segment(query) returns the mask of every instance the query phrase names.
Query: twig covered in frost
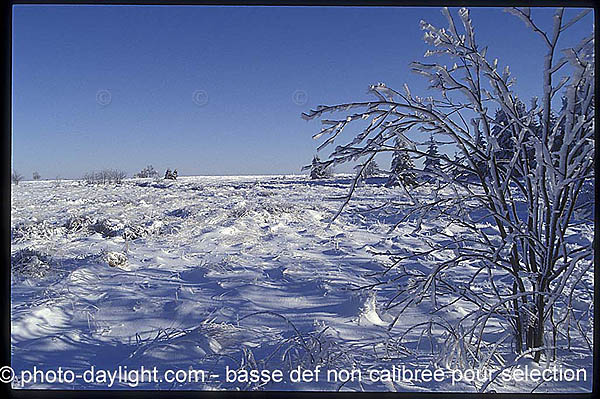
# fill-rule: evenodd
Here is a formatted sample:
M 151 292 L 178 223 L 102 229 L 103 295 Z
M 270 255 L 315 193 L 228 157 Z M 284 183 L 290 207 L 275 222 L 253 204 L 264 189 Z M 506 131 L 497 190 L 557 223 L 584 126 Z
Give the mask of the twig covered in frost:
M 438 95 L 424 98 L 414 95 L 406 84 L 402 93 L 380 83 L 368 87 L 375 100 L 319 106 L 301 115 L 306 120 L 321 118 L 324 126 L 313 138 L 326 137 L 318 149 L 322 149 L 341 139 L 344 128 L 358 120 L 368 120 L 368 125 L 349 142 L 336 146 L 323 164 L 331 165 L 362 160 L 362 165 L 333 219 L 337 218 L 351 200 L 364 167 L 380 153 L 402 150 L 419 159 L 435 162 L 435 170 L 420 171 L 420 175 L 436 177 L 437 186 L 432 185 L 431 200 L 413 195 L 390 232 L 409 222 L 415 222 L 413 234 L 420 235 L 431 250 L 391 256 L 394 262 L 382 272 L 382 277 L 394 270 L 397 275 L 363 286 L 367 288 L 384 284 L 398 284 L 400 289 L 387 308 L 402 305 L 402 310 L 429 297 L 436 312 L 451 305 L 467 304 L 469 310 L 460 322 L 474 348 L 473 358 L 491 359 L 479 351 L 491 347 L 494 354 L 498 348 L 486 342 L 486 333 L 492 320 L 510 331 L 517 354 L 531 354 L 537 362 L 543 353 L 545 335 L 551 330 L 555 338 L 568 336 L 571 327 L 582 328 L 569 316 L 558 323 L 551 321 L 559 314 L 565 314 L 569 296 L 591 270 L 594 255 L 592 245 L 582 244 L 573 239 L 573 227 L 591 220 L 578 220 L 579 198 L 594 178 L 594 57 L 593 36 L 586 37 L 576 46 L 562 50 L 562 57 L 557 57 L 561 33 L 586 16 L 587 10 L 564 23 L 564 9 L 557 8 L 550 31 L 544 31 L 532 16 L 530 8 L 508 8 L 508 12 L 517 16 L 541 38 L 546 54 L 540 76 L 544 92 L 526 107 L 513 90 L 514 79 L 508 66 L 500 69 L 498 59 L 487 60 L 487 48 L 477 44 L 469 10 L 462 7 L 457 13 L 463 34 L 450 12 L 443 8 L 449 28 L 441 29 L 421 20 L 425 41 L 433 47 L 424 56 L 442 55 L 450 58 L 455 64 L 412 62 L 412 71 L 426 77 Z M 422 149 L 433 141 L 457 152 L 455 158 Z M 433 212 L 442 228 L 428 228 L 424 222 Z M 552 109 L 553 97 L 563 92 L 562 108 Z M 424 257 L 442 259 L 424 271 Z M 341 112 L 345 115 L 335 119 L 325 118 L 325 114 Z M 427 133 L 428 141 L 417 141 L 418 132 Z M 462 273 L 453 273 L 460 268 L 471 276 L 461 280 Z M 555 74 L 560 70 L 568 75 L 557 81 Z M 567 315 L 576 311 L 568 307 Z

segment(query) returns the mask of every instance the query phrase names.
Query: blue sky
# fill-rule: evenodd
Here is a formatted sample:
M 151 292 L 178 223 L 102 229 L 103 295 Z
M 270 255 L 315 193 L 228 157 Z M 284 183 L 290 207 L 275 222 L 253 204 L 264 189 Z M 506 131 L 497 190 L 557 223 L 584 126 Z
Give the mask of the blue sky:
M 309 163 L 319 143 L 310 137 L 320 129 L 319 121 L 304 122 L 299 115 L 317 105 L 368 99 L 367 86 L 380 81 L 399 89 L 406 81 L 415 95 L 428 95 L 424 78 L 409 72 L 409 62 L 422 59 L 427 47 L 418 23 L 422 19 L 441 27 L 447 26 L 439 8 L 337 7 L 100 6 L 60 6 L 20 5 L 13 8 L 13 167 L 29 179 L 35 169 L 45 178 L 78 178 L 88 171 L 114 167 L 132 174 L 151 163 L 159 170 L 176 167 L 181 175 L 259 174 L 300 173 L 300 167 Z M 488 59 L 499 58 L 499 66 L 509 65 L 517 80 L 515 91 L 526 99 L 541 92 L 540 70 L 545 50 L 539 39 L 521 21 L 497 8 L 473 8 L 471 14 L 479 44 L 489 46 Z M 564 48 L 592 32 L 593 13 L 565 32 Z M 550 28 L 553 9 L 532 9 L 542 26 Z M 293 93 L 306 93 L 306 104 L 297 104 Z M 388 160 L 381 157 L 380 166 L 387 167 Z M 570 8 L 567 18 L 579 12 Z

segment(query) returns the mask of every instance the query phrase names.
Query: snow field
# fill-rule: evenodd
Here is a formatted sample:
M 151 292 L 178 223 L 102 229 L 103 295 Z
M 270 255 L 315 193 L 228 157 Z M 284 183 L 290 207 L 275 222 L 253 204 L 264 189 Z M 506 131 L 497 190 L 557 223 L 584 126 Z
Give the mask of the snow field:
M 141 384 L 135 388 L 156 389 L 219 389 L 449 391 L 476 390 L 474 384 L 443 382 L 336 381 L 231 383 L 225 380 L 225 368 L 240 370 L 282 370 L 285 374 L 297 368 L 332 370 L 382 368 L 404 365 L 415 369 L 438 366 L 431 349 L 435 343 L 418 330 L 407 330 L 408 326 L 429 321 L 429 304 L 421 303 L 406 311 L 398 321 L 394 309 L 386 311 L 383 304 L 395 295 L 395 286 L 383 285 L 361 290 L 356 288 L 373 284 L 373 275 L 388 265 L 389 259 L 373 256 L 371 252 L 424 247 L 410 225 L 399 226 L 394 234 L 387 233 L 397 220 L 391 214 L 364 211 L 388 201 L 403 201 L 403 192 L 370 183 L 358 188 L 350 209 L 328 226 L 341 201 L 331 199 L 346 194 L 348 178 L 312 182 L 303 176 L 196 177 L 167 182 L 133 178 L 120 185 L 88 185 L 78 182 L 23 182 L 12 191 L 13 265 L 23 263 L 22 273 L 13 272 L 12 295 L 12 357 L 14 370 L 60 367 L 83 371 L 89 368 L 145 367 L 206 370 L 220 377 L 198 383 L 168 384 L 164 382 Z M 66 385 L 37 383 L 26 388 L 106 389 L 105 385 L 78 382 Z M 446 310 L 448 318 L 464 316 L 465 309 L 458 307 Z M 423 223 L 426 230 L 438 228 L 434 218 Z M 116 383 L 112 388 L 131 389 L 131 385 Z M 417 190 L 427 196 L 426 185 Z

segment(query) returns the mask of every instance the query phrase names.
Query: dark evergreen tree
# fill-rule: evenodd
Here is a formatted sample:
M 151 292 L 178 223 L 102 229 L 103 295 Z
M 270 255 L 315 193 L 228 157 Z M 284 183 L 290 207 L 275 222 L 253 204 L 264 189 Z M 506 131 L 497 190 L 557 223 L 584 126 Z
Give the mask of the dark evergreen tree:
M 331 170 L 321 163 L 319 158 L 316 154 L 313 158 L 310 171 L 310 175 L 311 179 L 321 179 L 326 178 L 331 176 Z
M 400 136 L 397 136 L 395 142 L 395 147 L 398 149 L 394 151 L 392 158 L 390 175 L 386 184 L 388 187 L 402 184 L 407 187 L 412 186 L 416 186 L 416 174 L 411 170 L 415 168 L 414 164 L 408 152 L 404 149 L 402 140 Z
M 438 146 L 431 134 L 428 148 L 426 152 L 427 155 L 424 161 L 424 171 L 434 172 L 438 171 L 441 167 L 440 155 L 438 150 Z M 427 180 L 432 180 L 434 176 L 426 176 Z
M 565 117 L 560 121 L 555 134 L 552 139 L 552 143 L 551 150 L 554 153 L 558 153 L 561 149 L 564 139 L 564 134 L 566 123 Z M 568 112 L 567 107 L 568 102 L 566 96 L 562 96 L 562 105 L 558 115 Z M 550 124 L 553 129 L 556 124 L 558 119 L 557 115 L 552 111 L 550 114 Z M 581 101 L 576 101 L 574 108 L 574 112 L 578 114 L 582 113 L 582 106 Z M 575 97 L 579 98 L 583 96 L 582 90 L 578 89 Z M 594 106 L 593 100 L 589 106 L 592 110 Z M 568 148 L 573 148 L 570 144 Z
M 491 131 L 492 135 L 496 140 L 500 149 L 496 154 L 497 159 L 506 161 L 511 159 L 515 151 L 516 142 L 515 137 L 518 131 L 516 126 L 509 126 L 509 118 L 503 109 L 498 109 L 496 112 Z M 517 117 L 522 120 L 526 112 L 524 103 L 517 99 L 516 104 Z
M 500 168 L 506 167 L 518 149 L 516 148 L 522 128 L 513 124 L 509 125 L 508 121 L 509 119 L 504 110 L 498 109 L 496 113 L 492 126 L 491 132 L 498 142 L 499 149 L 496 153 L 496 157 L 499 161 L 498 164 Z M 517 99 L 515 106 L 518 118 L 525 124 L 529 126 L 521 143 L 521 157 L 517 162 L 527 162 L 533 169 L 536 164 L 535 155 L 535 150 L 533 146 L 532 134 L 540 138 L 542 127 L 541 114 L 535 115 L 530 119 L 524 103 Z M 564 125 L 561 121 L 555 136 L 552 138 L 551 151 L 554 152 L 558 151 L 562 145 L 564 133 Z M 551 109 L 549 122 L 551 130 L 556 124 L 558 119 L 556 114 Z

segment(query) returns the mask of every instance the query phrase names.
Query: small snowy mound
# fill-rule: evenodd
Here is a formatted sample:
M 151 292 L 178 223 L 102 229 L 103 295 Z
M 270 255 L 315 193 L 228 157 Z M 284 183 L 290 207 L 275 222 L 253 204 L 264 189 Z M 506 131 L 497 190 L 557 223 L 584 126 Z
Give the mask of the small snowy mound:
M 380 326 L 387 326 L 390 324 L 382 320 L 377 311 L 377 305 L 376 292 L 372 291 L 369 295 L 361 311 L 359 319 L 359 324 L 370 324 Z
M 105 259 L 109 266 L 122 268 L 123 267 L 127 264 L 127 257 L 124 253 L 118 252 L 114 252 L 110 251 L 105 254 Z

